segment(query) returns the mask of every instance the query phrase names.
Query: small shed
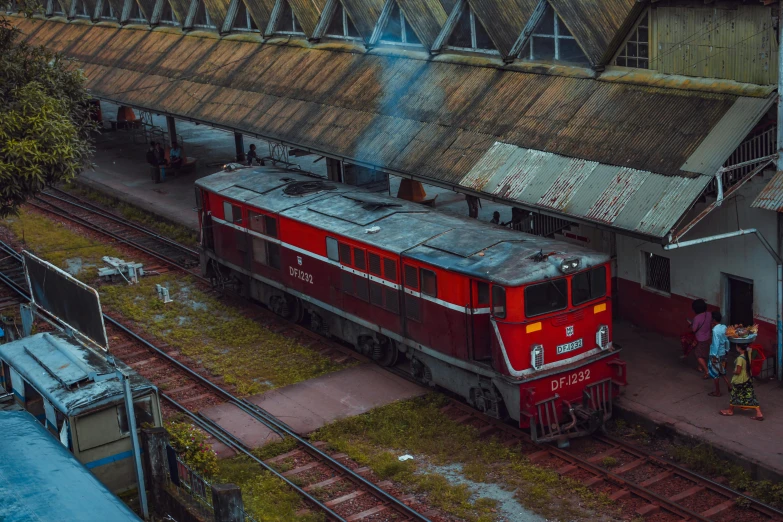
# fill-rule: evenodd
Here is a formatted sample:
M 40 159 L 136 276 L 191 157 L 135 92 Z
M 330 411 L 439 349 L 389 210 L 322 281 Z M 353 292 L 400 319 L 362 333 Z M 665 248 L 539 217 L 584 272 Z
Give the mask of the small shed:
M 110 521 L 114 522 L 131 521 L 139 522 L 139 518 L 118 498 L 114 495 L 55 439 L 28 412 L 0 412 L 0 431 L 3 435 L 3 442 L 0 447 L 0 520 L 7 522 L 18 522 L 36 520 L 60 520 L 72 522 Z
M 123 384 L 115 372 L 119 369 L 129 376 L 133 396 L 137 428 L 143 425 L 161 426 L 161 415 L 157 388 L 144 378 L 119 361 L 114 366 L 104 355 L 82 345 L 62 334 L 42 333 L 0 345 L 0 382 L 6 392 L 13 393 L 16 405 L 28 411 L 82 463 L 89 469 L 112 491 L 118 492 L 135 487 L 136 483 Z

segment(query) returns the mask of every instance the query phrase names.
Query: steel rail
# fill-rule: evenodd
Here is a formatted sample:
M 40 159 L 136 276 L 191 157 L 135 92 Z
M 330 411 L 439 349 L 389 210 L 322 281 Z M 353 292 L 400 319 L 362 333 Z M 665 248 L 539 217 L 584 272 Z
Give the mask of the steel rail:
M 236 451 L 241 453 L 250 458 L 265 469 L 283 481 L 310 502 L 314 504 L 331 518 L 340 522 L 346 522 L 346 520 L 275 469 L 252 453 L 239 439 L 214 422 L 200 415 L 196 415 L 167 395 L 161 392 L 160 395 L 177 409 L 187 416 L 200 428 L 213 436 L 220 442 Z
M 158 259 L 187 271 L 193 275 L 193 273 L 179 261 L 159 252 L 153 250 L 132 240 L 123 237 L 102 227 L 95 225 L 80 217 L 58 209 L 48 208 L 45 206 L 29 200 L 26 203 L 45 212 L 56 215 L 85 227 L 96 232 L 110 237 L 120 242 L 130 246 Z M 39 198 L 35 198 L 47 205 L 53 206 L 51 203 Z
M 239 399 L 232 394 L 181 363 L 107 314 L 103 313 L 104 320 L 116 327 L 135 340 L 173 364 L 198 382 L 213 390 L 256 420 L 275 432 L 282 437 L 289 436 L 308 451 L 342 473 L 350 480 L 370 490 L 373 494 L 389 504 L 396 510 L 423 522 L 429 522 L 428 519 L 408 506 L 397 498 L 355 472 L 327 454 L 300 436 L 291 428 L 268 412 L 244 399 Z M 7 245 L 0 240 L 3 249 L 7 251 L 13 251 L 16 258 L 22 263 L 22 257 Z M 15 285 L 14 289 L 24 297 L 29 299 L 28 293 Z
M 41 193 L 41 194 L 64 202 L 68 204 L 84 210 L 98 214 L 117 223 L 136 230 L 184 251 L 190 253 L 196 257 L 200 255 L 199 251 L 186 246 L 158 233 L 151 229 L 115 214 L 77 196 L 75 196 L 60 189 L 53 187 Z M 66 196 L 64 197 L 53 194 L 49 191 L 54 191 Z M 68 201 L 67 197 L 77 201 L 78 203 Z

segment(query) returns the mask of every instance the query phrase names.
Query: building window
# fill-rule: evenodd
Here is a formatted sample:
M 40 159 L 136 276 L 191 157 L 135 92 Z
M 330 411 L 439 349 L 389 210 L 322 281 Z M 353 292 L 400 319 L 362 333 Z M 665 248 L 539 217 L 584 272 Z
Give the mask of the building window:
M 78 0 L 76 5 L 74 15 L 78 18 L 92 18 L 92 15 L 88 12 L 86 3 L 82 0 Z
M 644 286 L 648 288 L 669 294 L 671 290 L 670 273 L 670 259 L 648 252 L 642 252 L 644 259 L 645 277 L 644 282 Z
M 257 26 L 247 10 L 247 9 L 243 0 L 239 0 L 238 11 L 233 25 L 233 29 L 239 31 L 259 31 Z
M 458 50 L 474 52 L 493 52 L 497 55 L 497 51 L 491 39 L 481 23 L 476 17 L 470 8 L 466 7 L 463 11 L 457 24 L 448 40 L 448 48 Z
M 297 20 L 291 6 L 286 2 L 284 2 L 282 13 L 278 22 L 276 32 L 282 34 L 286 34 L 303 35 L 304 33 Z
M 406 19 L 403 13 L 395 1 L 386 24 L 380 38 L 381 43 L 394 44 L 404 44 L 422 46 L 421 42 Z
M 347 39 L 360 39 L 361 36 L 345 10 L 342 4 L 338 2 L 338 4 L 329 26 L 326 31 L 325 35 L 332 38 Z
M 141 429 L 144 424 L 154 425 L 155 421 L 153 413 L 152 401 L 151 397 L 145 397 L 134 401 L 133 406 L 136 428 Z M 127 411 L 124 404 L 117 406 L 117 415 L 119 431 L 123 434 L 128 434 L 130 431 L 127 415 Z
M 588 60 L 572 35 L 560 18 L 555 13 L 552 7 L 548 5 L 545 12 L 530 38 L 521 56 L 525 59 L 536 61 L 559 61 L 580 64 L 587 64 Z
M 200 1 L 197 10 L 196 15 L 193 22 L 193 27 L 211 29 L 215 29 L 216 27 L 214 23 L 211 19 L 207 10 L 206 9 L 203 1 Z
M 165 1 L 163 11 L 160 17 L 159 23 L 167 25 L 180 25 L 180 23 L 173 11 L 168 1 Z
M 632 30 L 629 39 L 621 49 L 615 61 L 615 65 L 627 67 L 649 69 L 649 32 L 648 19 L 649 15 L 646 13 L 635 29 Z
M 137 2 L 134 1 L 131 10 L 130 14 L 129 21 L 133 23 L 147 23 L 147 20 L 144 15 L 141 11 L 140 7 Z
M 101 16 L 101 19 L 112 20 L 116 21 L 118 18 L 117 14 L 114 13 L 113 9 L 108 1 L 109 0 L 103 0 Z

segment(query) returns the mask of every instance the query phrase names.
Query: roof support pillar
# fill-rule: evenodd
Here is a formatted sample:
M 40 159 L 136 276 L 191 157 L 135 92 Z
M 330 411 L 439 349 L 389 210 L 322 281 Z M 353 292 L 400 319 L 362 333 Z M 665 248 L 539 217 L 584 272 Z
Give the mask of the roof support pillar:
M 783 81 L 783 52 L 779 52 L 778 75 L 777 112 L 777 147 L 778 157 L 776 165 L 778 171 L 783 170 Z M 783 20 L 781 20 L 783 13 L 783 0 L 780 0 L 780 9 L 778 17 L 778 41 L 779 47 L 783 42 Z

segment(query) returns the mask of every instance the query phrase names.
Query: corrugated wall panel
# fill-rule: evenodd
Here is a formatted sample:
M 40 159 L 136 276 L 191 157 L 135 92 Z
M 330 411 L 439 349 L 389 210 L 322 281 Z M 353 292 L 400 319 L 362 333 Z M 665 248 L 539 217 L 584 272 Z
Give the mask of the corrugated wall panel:
M 495 44 L 503 57 L 507 56 L 524 28 L 539 0 L 468 0 L 468 4 Z

